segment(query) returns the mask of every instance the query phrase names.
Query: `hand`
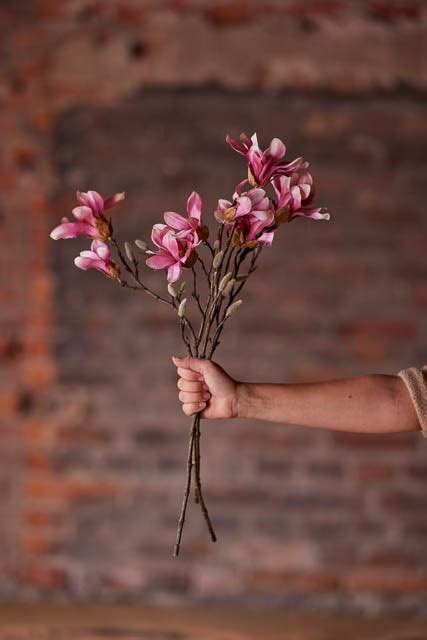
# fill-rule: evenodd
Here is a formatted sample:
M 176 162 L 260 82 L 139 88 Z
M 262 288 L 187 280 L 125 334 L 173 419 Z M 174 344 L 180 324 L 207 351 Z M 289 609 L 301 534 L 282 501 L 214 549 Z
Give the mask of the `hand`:
M 177 385 L 180 390 L 179 399 L 183 404 L 182 409 L 187 416 L 200 412 L 202 418 L 215 419 L 233 418 L 237 416 L 237 382 L 230 377 L 220 366 L 209 360 L 194 358 L 188 356 L 184 358 L 171 357 L 177 369 L 179 379 Z

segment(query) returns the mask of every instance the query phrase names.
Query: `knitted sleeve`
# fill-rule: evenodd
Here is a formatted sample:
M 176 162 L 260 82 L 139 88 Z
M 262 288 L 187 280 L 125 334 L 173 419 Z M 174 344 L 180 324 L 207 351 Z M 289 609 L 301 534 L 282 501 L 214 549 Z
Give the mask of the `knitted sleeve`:
M 405 383 L 415 408 L 424 437 L 427 437 L 427 364 L 420 369 L 415 367 L 409 368 L 399 371 L 398 376 L 402 378 Z

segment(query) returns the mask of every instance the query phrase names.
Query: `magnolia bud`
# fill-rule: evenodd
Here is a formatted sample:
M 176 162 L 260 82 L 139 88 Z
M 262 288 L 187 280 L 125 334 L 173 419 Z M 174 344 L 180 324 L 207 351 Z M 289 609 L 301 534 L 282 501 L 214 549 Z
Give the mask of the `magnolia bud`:
M 242 304 L 242 300 L 240 299 L 235 302 L 228 307 L 225 317 L 227 318 Z
M 213 265 L 214 269 L 219 269 L 221 265 L 224 254 L 224 251 L 222 250 L 216 254 L 213 260 Z
M 135 244 L 142 252 L 146 252 L 148 248 L 148 246 L 146 242 L 142 240 L 138 239 L 136 241 L 135 239 Z
M 124 244 L 125 252 L 127 257 L 130 262 L 135 262 L 135 257 L 131 246 L 129 242 L 125 242 Z
M 230 272 L 229 272 L 224 275 L 219 284 L 218 290 L 220 293 L 223 292 L 223 291 L 229 282 L 232 277 L 232 273 Z
M 177 293 L 175 289 L 171 283 L 169 283 L 167 287 L 168 292 L 174 299 L 177 295 Z
M 185 314 L 185 310 L 187 301 L 187 298 L 184 298 L 179 305 L 178 310 L 178 316 L 181 318 L 183 318 Z
M 228 296 L 231 292 L 235 284 L 236 280 L 232 278 L 226 285 L 224 289 L 222 290 L 222 294 L 224 297 Z
M 213 246 L 215 250 L 218 250 L 220 247 L 220 240 L 216 239 Z

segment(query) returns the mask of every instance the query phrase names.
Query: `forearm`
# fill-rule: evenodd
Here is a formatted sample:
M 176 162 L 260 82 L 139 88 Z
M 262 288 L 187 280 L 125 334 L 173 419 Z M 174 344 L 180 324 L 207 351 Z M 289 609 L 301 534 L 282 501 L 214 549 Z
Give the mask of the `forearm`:
M 367 376 L 313 383 L 289 384 L 264 384 L 238 383 L 237 404 L 237 416 L 290 424 L 343 431 L 366 433 L 387 433 L 405 431 L 416 431 L 420 428 L 415 411 L 403 381 L 398 376 L 380 375 L 367 375 Z

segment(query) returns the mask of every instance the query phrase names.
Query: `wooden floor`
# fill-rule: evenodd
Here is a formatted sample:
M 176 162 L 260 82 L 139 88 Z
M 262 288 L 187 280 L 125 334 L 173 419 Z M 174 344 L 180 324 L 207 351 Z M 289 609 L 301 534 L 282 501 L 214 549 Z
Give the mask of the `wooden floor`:
M 315 615 L 293 615 L 269 612 L 227 611 L 176 609 L 160 609 L 152 607 L 132 607 L 112 605 L 90 605 L 0 604 L 0 640 L 244 640 L 427 640 L 427 619 L 358 618 Z

